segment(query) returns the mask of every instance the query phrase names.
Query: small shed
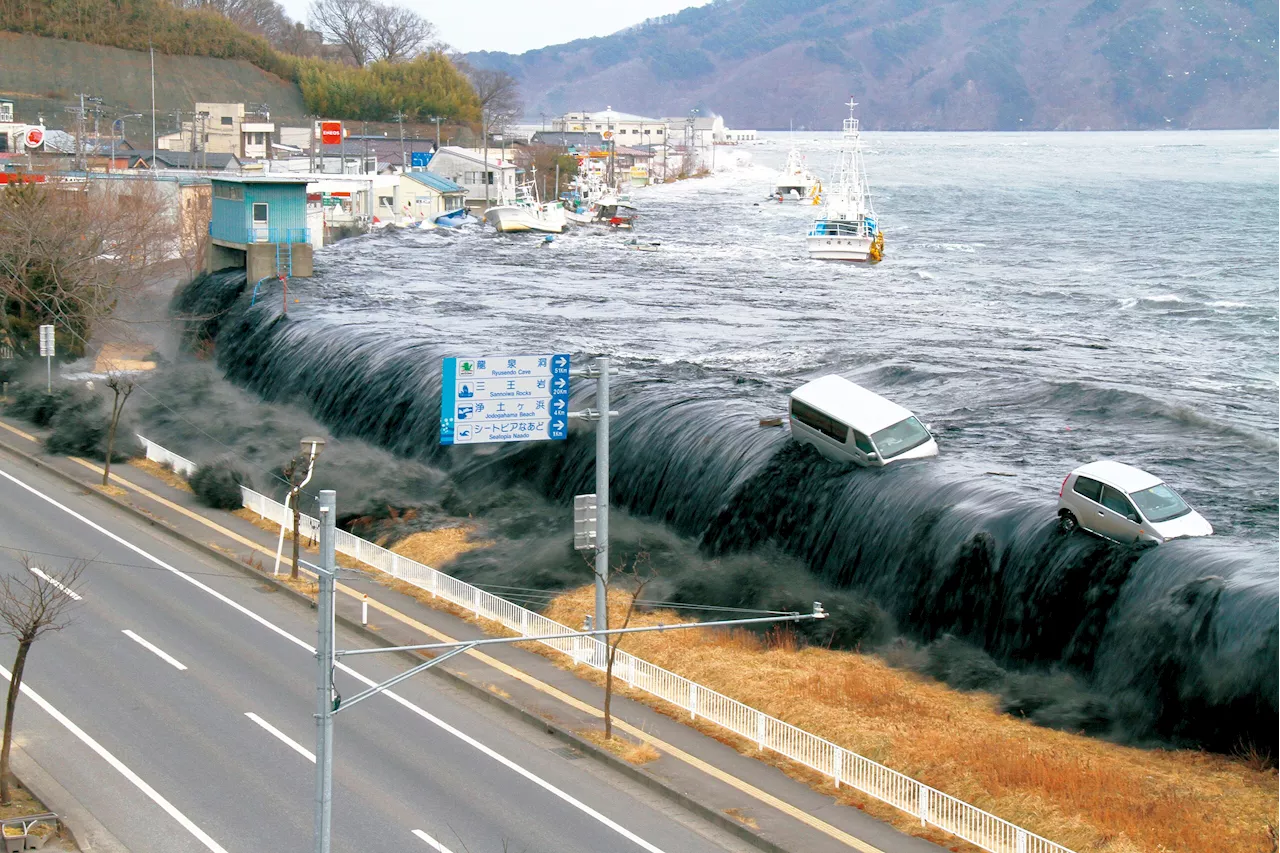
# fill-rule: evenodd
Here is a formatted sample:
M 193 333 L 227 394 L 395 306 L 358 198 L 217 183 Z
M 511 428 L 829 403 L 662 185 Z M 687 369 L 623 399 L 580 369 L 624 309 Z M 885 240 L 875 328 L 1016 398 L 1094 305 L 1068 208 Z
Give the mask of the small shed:
M 255 176 L 212 176 L 212 209 L 209 230 L 209 253 L 206 266 L 211 271 L 243 266 L 251 282 L 269 276 L 308 277 L 312 274 L 312 253 L 307 216 L 307 178 L 276 174 Z
M 430 172 L 418 170 L 400 174 L 399 196 L 402 216 L 415 222 L 432 221 L 439 216 L 465 207 L 467 192 L 466 188 L 447 178 Z

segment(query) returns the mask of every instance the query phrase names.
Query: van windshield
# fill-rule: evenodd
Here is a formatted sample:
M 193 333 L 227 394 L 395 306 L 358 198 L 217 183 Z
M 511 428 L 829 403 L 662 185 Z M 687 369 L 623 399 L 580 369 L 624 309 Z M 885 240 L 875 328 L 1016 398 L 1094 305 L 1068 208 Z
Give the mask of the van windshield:
M 930 432 L 913 416 L 872 434 L 872 438 L 882 460 L 887 460 L 927 442 L 931 437 Z
M 1167 521 L 1190 513 L 1191 509 L 1177 493 L 1165 484 L 1159 484 L 1150 488 L 1130 494 L 1130 496 L 1147 520 L 1152 523 Z

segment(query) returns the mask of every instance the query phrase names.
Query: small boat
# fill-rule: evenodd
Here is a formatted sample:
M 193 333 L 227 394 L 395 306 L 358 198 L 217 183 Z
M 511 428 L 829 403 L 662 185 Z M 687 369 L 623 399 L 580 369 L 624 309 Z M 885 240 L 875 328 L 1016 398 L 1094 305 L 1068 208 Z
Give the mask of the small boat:
M 456 228 L 461 226 L 478 222 L 477 218 L 469 214 L 465 207 L 464 207 L 436 215 L 433 221 L 436 226 L 451 228 Z
M 537 197 L 536 186 L 531 182 L 517 187 L 514 202 L 500 203 L 485 211 L 484 219 L 502 233 L 533 231 L 547 233 L 562 233 L 566 223 L 565 209 L 561 202 L 540 202 Z
M 850 100 L 850 116 L 843 122 L 843 138 L 836 182 L 825 191 L 824 208 L 820 217 L 815 221 L 806 238 L 810 257 L 815 259 L 878 262 L 883 256 L 884 238 L 878 228 L 864 169 L 859 133 L 859 123 L 852 113 L 856 104 Z
M 623 246 L 628 249 L 640 251 L 659 251 L 661 245 L 660 241 L 652 240 L 642 240 L 633 236 L 630 240 L 624 241 Z
M 776 179 L 772 197 L 778 201 L 793 200 L 804 200 L 816 198 L 821 193 L 821 181 L 807 167 L 798 148 L 793 147 L 788 154 L 786 163 Z

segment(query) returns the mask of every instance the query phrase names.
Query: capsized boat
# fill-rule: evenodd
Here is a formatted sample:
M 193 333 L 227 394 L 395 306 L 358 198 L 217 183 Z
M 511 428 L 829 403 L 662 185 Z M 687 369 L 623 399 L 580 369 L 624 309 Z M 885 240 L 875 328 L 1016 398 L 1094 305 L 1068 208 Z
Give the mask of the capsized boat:
M 503 233 L 532 231 L 547 233 L 562 233 L 566 225 L 565 209 L 560 201 L 542 202 L 538 200 L 536 186 L 531 182 L 516 187 L 515 200 L 505 203 L 500 203 L 487 209 L 484 214 L 485 221 L 493 225 L 498 231 Z
M 463 207 L 436 215 L 433 220 L 434 225 L 442 227 L 455 228 L 478 222 L 476 218 L 468 213 L 465 207 Z
M 823 210 L 806 237 L 810 257 L 815 259 L 877 262 L 882 258 L 884 242 L 877 225 L 875 213 L 866 179 L 859 134 L 859 123 L 853 113 L 856 102 L 849 101 L 850 115 L 843 123 L 843 136 L 837 176 L 834 184 L 826 188 Z
M 821 181 L 807 168 L 803 157 L 798 148 L 793 147 L 788 154 L 787 159 L 775 182 L 773 197 L 779 201 L 813 199 L 821 192 Z

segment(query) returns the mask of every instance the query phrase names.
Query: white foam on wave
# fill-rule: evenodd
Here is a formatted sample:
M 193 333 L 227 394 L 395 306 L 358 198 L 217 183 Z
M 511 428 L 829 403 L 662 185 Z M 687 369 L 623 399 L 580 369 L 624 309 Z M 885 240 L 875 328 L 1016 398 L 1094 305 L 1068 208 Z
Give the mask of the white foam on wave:
M 1145 301 L 1157 303 L 1181 303 L 1185 300 L 1178 296 L 1173 294 L 1164 294 L 1150 297 L 1144 297 Z
M 917 270 L 916 273 L 919 278 L 923 280 L 933 280 L 934 276 L 930 273 L 926 271 L 922 270 Z
M 1207 303 L 1207 306 L 1213 308 L 1243 308 L 1248 307 L 1247 303 L 1228 301 L 1222 300 L 1224 301 L 1215 301 Z
M 1126 310 L 1132 308 L 1138 304 L 1138 299 L 1134 298 L 1121 298 L 1118 302 L 1121 310 Z

